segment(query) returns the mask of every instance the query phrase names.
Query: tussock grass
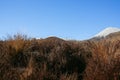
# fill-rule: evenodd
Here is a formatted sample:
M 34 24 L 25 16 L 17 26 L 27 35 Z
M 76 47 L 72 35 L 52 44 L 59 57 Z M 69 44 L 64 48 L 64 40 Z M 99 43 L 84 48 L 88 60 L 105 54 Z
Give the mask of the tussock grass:
M 85 71 L 85 73 L 84 80 L 119 80 L 120 78 L 120 41 L 118 40 L 112 41 L 106 40 L 108 41 L 104 40 L 103 41 L 97 42 L 90 42 L 91 45 L 95 45 L 92 48 L 92 57 L 89 62 Z
M 27 38 L 27 36 L 19 34 L 18 34 L 11 37 L 7 37 L 9 38 L 3 41 L 0 41 L 0 80 L 120 80 L 120 40 L 109 39 L 97 41 L 79 41 L 65 40 L 55 37 L 49 37 L 45 39 L 33 39 Z

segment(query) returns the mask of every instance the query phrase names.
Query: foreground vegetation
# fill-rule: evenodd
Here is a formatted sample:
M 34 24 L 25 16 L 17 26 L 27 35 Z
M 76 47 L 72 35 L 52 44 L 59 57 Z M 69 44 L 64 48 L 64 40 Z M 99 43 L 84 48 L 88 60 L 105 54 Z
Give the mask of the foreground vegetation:
M 118 39 L 105 39 L 98 41 L 89 41 L 91 40 L 83 41 L 72 41 L 60 39 L 56 37 L 51 37 L 44 39 L 34 39 L 28 38 L 24 35 L 22 35 L 18 34 L 3 41 L 1 39 L 0 44 L 0 80 L 120 80 L 120 40 Z

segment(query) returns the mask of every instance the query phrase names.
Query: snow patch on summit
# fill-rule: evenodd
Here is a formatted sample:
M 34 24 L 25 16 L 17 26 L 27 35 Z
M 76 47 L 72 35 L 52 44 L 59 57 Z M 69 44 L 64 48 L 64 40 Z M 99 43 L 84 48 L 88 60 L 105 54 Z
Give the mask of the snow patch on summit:
M 112 33 L 119 32 L 120 30 L 119 28 L 109 27 L 105 29 L 94 36 L 95 37 L 105 37 L 110 34 Z

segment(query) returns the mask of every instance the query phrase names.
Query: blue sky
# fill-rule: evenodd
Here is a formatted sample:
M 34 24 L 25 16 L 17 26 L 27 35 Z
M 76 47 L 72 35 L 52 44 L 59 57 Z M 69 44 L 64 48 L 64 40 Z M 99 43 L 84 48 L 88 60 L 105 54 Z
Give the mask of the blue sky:
M 21 33 L 26 34 L 31 37 L 42 38 L 44 38 L 50 36 L 55 36 L 67 39 L 74 39 L 79 40 L 88 39 L 90 38 L 100 31 L 107 27 L 116 27 L 120 28 L 120 0 L 0 0 L 0 38 L 6 37 L 8 34 L 12 35 L 16 33 Z

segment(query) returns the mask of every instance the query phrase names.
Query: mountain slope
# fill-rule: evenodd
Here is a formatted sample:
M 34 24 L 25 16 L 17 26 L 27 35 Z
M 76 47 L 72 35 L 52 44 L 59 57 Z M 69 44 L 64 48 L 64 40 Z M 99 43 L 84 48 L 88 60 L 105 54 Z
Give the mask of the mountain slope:
M 119 28 L 109 27 L 105 29 L 94 36 L 95 37 L 105 37 L 112 33 L 119 32 L 120 30 Z

